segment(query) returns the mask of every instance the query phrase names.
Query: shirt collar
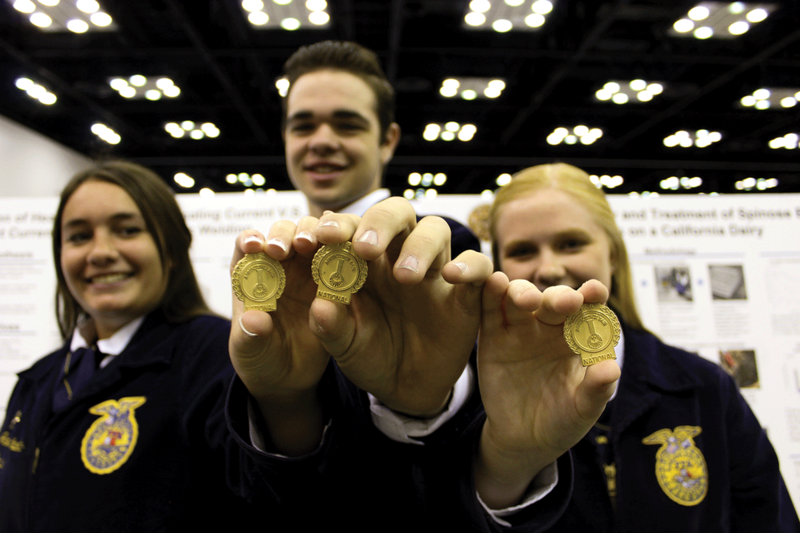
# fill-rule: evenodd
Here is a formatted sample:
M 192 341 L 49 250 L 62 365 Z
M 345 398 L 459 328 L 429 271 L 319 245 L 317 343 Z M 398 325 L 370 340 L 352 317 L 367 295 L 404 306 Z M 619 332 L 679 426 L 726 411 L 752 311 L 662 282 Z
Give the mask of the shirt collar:
M 356 214 L 354 215 L 362 216 L 371 207 L 377 203 L 391 196 L 389 189 L 382 188 L 374 191 L 337 211 L 339 213 Z
M 97 340 L 97 347 L 101 353 L 105 356 L 100 366 L 104 366 L 110 362 L 110 358 L 118 355 L 125 349 L 132 338 L 146 317 L 142 316 L 132 321 L 123 327 L 107 339 Z M 91 320 L 76 329 L 71 339 L 70 350 L 74 351 L 80 348 L 87 348 L 90 344 L 86 337 L 93 339 L 95 335 L 94 323 Z

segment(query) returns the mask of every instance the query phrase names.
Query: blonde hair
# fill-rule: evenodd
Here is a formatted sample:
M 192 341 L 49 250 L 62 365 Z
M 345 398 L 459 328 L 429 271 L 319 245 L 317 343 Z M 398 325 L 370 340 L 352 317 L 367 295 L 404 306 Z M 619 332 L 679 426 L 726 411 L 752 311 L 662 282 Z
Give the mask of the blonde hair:
M 499 265 L 497 221 L 503 206 L 508 203 L 546 189 L 555 189 L 568 195 L 587 210 L 596 224 L 605 232 L 609 240 L 612 261 L 615 267 L 612 276 L 612 286 L 608 303 L 621 317 L 628 326 L 641 330 L 645 330 L 636 308 L 633 291 L 632 277 L 627 250 L 620 231 L 616 224 L 613 213 L 603 192 L 594 185 L 586 172 L 574 166 L 562 163 L 533 166 L 516 173 L 511 182 L 497 192 L 489 216 L 489 227 L 492 243 L 492 252 L 495 265 Z

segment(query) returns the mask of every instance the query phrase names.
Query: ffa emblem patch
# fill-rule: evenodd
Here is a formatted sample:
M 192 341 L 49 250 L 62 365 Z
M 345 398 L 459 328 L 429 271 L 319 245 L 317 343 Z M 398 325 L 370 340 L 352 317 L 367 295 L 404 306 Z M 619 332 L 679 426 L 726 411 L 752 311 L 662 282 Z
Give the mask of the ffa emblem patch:
M 664 428 L 643 439 L 644 444 L 661 444 L 661 448 L 656 452 L 656 477 L 660 486 L 667 496 L 679 505 L 692 506 L 699 504 L 707 494 L 708 486 L 708 471 L 703 454 L 696 446 L 692 438 L 701 433 L 702 428 L 694 426 L 677 426 L 674 431 Z
M 84 465 L 90 472 L 101 475 L 112 473 L 122 466 L 129 458 L 135 447 L 138 437 L 138 424 L 135 417 L 134 410 L 146 402 L 146 397 L 126 397 L 119 400 L 108 400 L 90 408 L 89 413 L 102 416 L 93 423 L 87 431 L 82 441 L 81 448 L 81 457 Z

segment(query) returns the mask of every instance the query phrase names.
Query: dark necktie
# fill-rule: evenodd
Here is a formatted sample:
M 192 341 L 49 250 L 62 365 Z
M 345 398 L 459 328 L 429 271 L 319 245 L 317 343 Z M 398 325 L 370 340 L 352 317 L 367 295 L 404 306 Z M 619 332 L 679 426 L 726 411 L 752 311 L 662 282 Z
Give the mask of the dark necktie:
M 95 361 L 95 351 L 91 348 L 80 348 L 72 352 L 68 353 L 55 388 L 53 399 L 53 411 L 59 411 L 68 405 L 82 388 L 89 382 L 96 366 Z

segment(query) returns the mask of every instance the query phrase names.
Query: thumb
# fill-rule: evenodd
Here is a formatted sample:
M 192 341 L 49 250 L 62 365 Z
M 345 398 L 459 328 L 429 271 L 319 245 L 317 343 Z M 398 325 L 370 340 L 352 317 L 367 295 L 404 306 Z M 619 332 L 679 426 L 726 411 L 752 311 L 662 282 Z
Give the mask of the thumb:
M 317 297 L 312 303 L 309 315 L 309 325 L 313 333 L 319 338 L 327 352 L 335 358 L 343 354 L 350 348 L 355 336 L 355 322 L 348 312 L 348 307 L 344 304 L 328 301 Z
M 621 372 L 619 366 L 615 360 L 607 360 L 587 367 L 583 382 L 578 386 L 576 403 L 579 414 L 583 417 L 596 420 L 600 416 L 615 390 Z

